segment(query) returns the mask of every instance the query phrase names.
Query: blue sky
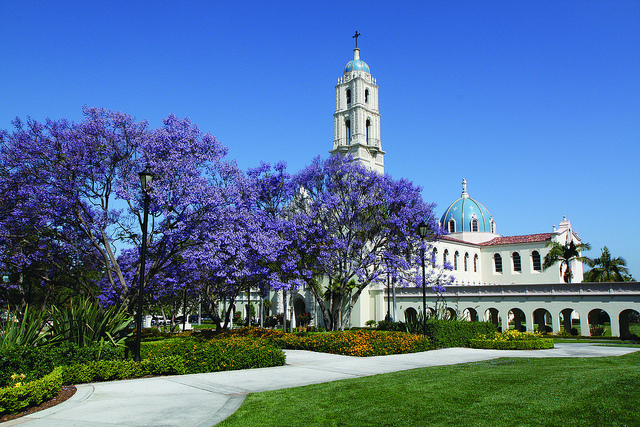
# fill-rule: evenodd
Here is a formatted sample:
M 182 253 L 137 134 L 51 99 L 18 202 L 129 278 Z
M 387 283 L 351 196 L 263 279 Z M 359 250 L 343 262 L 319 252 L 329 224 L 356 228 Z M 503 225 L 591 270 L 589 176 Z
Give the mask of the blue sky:
M 362 34 L 357 43 L 379 86 L 382 138 L 387 174 L 412 180 L 423 187 L 424 200 L 437 203 L 438 216 L 460 195 L 462 178 L 467 178 L 469 195 L 483 203 L 495 218 L 499 234 L 510 235 L 550 232 L 566 215 L 579 235 L 594 247 L 587 255 L 595 257 L 606 244 L 614 256 L 625 256 L 636 279 L 640 272 L 640 1 L 629 1 L 385 1 L 342 1 L 315 2 L 137 1 L 29 1 L 0 3 L 0 128 L 9 129 L 13 118 L 82 120 L 82 105 L 111 108 L 148 121 L 156 128 L 169 113 L 190 118 L 202 131 L 215 134 L 242 168 L 285 159 L 293 173 L 319 155 L 326 157 L 332 147 L 336 81 L 353 54 L 355 30 Z

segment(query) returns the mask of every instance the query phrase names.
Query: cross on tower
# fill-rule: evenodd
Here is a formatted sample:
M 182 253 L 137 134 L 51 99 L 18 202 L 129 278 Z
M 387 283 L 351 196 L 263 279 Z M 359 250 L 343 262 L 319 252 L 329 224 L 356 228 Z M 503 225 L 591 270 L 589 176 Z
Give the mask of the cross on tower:
M 357 39 L 361 34 L 357 32 L 357 29 L 354 36 L 351 37 L 354 38 L 355 38 L 356 44 L 356 46 L 355 46 L 357 49 Z

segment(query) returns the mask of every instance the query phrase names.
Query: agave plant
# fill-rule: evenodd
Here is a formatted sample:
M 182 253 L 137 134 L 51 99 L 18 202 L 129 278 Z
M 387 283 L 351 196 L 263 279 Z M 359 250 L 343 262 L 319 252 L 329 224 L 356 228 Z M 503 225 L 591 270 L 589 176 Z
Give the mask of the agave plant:
M 22 346 L 36 346 L 44 343 L 45 336 L 42 333 L 46 318 L 44 311 L 35 310 L 26 305 L 22 314 L 21 318 L 14 312 L 8 311 L 6 317 L 0 321 L 0 349 L 7 349 Z
M 122 345 L 125 340 L 132 333 L 126 329 L 133 319 L 123 308 L 119 309 L 114 306 L 104 310 L 98 303 L 85 298 L 78 300 L 71 300 L 68 305 L 61 308 L 52 307 L 48 343 L 52 344 L 64 342 L 70 342 L 82 347 L 91 345 L 100 342 L 108 341 L 115 345 Z

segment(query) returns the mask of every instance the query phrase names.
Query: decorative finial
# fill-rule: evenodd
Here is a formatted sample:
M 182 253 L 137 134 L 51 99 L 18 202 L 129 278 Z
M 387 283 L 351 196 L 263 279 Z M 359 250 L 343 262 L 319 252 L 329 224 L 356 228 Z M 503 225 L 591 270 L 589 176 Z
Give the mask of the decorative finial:
M 467 187 L 467 183 L 466 179 L 463 178 L 462 185 L 462 196 L 460 197 L 468 197 Z
M 358 47 L 357 44 L 357 39 L 361 34 L 357 32 L 357 31 L 356 29 L 354 37 L 353 35 L 352 38 L 355 38 L 355 45 L 356 49 Z

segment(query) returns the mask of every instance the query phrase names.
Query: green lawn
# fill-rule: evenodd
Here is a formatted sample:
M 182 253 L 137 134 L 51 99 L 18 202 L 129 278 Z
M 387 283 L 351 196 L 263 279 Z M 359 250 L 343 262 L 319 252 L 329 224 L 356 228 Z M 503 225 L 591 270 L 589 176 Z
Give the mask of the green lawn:
M 625 356 L 602 358 L 556 358 L 529 359 L 509 358 L 468 364 L 427 368 L 249 395 L 239 410 L 220 425 L 227 426 L 443 426 L 638 426 L 640 419 L 640 351 Z

